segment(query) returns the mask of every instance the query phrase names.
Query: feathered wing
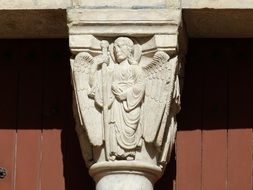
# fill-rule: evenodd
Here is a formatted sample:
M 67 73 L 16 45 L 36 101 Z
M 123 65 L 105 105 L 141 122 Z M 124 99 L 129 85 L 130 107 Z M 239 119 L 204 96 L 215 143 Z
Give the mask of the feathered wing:
M 176 57 L 168 61 L 169 70 L 170 72 L 168 73 L 169 77 L 168 85 L 166 91 L 167 89 L 167 96 L 165 109 L 161 123 L 161 126 L 157 135 L 156 142 L 156 146 L 161 146 L 163 142 L 164 141 L 173 142 L 174 145 L 174 141 L 176 133 L 177 125 L 175 115 L 179 112 L 180 108 L 180 91 L 178 73 L 178 57 Z M 165 137 L 166 139 L 163 138 Z
M 169 55 L 161 51 L 155 53 L 152 62 L 143 68 L 145 74 L 146 86 L 144 104 L 143 102 L 142 109 L 143 113 L 142 122 L 144 129 L 143 136 L 146 142 L 151 143 L 155 142 L 155 145 L 159 147 L 162 145 L 162 141 L 163 137 L 161 139 L 160 135 L 166 131 L 166 120 L 169 114 L 171 104 L 171 100 L 173 95 L 173 91 L 175 80 L 175 73 L 177 65 L 177 57 L 170 59 Z
M 94 100 L 90 98 L 89 97 L 88 95 L 90 91 L 89 80 L 89 74 L 92 64 L 95 64 L 94 61 L 93 57 L 89 54 L 85 52 L 80 52 L 82 53 L 77 54 L 72 64 L 71 62 L 72 74 L 72 80 L 73 86 L 75 90 L 75 97 L 80 120 L 80 123 L 84 128 L 87 133 L 90 143 L 94 146 L 101 146 L 103 143 L 103 135 L 102 120 L 102 116 L 100 112 L 95 106 Z
M 85 161 L 85 163 L 88 168 L 92 165 L 94 161 L 93 160 L 93 151 L 92 146 L 89 140 L 87 132 L 82 125 L 81 125 L 77 106 L 76 101 L 77 100 L 73 99 L 73 104 L 72 102 L 73 110 L 73 114 L 75 121 L 75 129 L 77 133 L 80 144 L 82 155 Z

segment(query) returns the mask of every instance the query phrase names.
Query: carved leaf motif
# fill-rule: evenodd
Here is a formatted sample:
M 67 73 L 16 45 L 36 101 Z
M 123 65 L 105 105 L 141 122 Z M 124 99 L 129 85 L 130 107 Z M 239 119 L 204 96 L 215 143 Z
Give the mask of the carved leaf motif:
M 103 143 L 103 137 L 102 118 L 101 114 L 97 108 L 95 107 L 94 100 L 89 98 L 88 94 L 91 90 L 88 83 L 89 79 L 89 74 L 92 64 L 94 64 L 94 60 L 92 56 L 86 52 L 82 52 L 78 54 L 77 55 L 74 61 L 71 65 L 72 71 L 72 75 L 73 85 L 75 89 L 75 96 L 78 109 L 79 112 L 80 122 L 86 131 L 88 135 L 90 143 L 95 146 L 101 146 Z

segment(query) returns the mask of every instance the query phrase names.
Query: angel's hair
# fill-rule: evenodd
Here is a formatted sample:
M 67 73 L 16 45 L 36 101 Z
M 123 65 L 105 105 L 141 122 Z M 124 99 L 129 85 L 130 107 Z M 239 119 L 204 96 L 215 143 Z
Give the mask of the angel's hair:
M 134 45 L 133 41 L 129 38 L 127 37 L 120 37 L 116 39 L 115 42 L 116 43 L 123 42 L 128 48 L 130 53 L 132 53 Z
M 120 37 L 116 39 L 115 42 L 116 43 L 122 42 L 126 45 L 129 52 L 128 56 L 128 60 L 131 65 L 136 65 L 138 64 L 136 60 L 135 60 L 133 56 L 134 48 L 134 44 L 132 40 L 130 38 L 126 37 Z

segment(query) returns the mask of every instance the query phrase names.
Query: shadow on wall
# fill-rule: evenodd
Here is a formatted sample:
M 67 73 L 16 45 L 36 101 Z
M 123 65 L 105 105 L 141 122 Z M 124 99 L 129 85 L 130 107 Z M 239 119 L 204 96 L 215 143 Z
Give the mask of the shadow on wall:
M 74 128 L 74 120 L 71 125 L 64 129 L 63 128 L 61 137 L 62 141 L 62 150 L 63 156 L 64 170 L 65 186 L 66 190 L 90 190 L 94 189 L 95 190 L 95 184 L 92 178 L 89 176 L 88 171 L 83 160 L 79 143 L 77 135 Z
M 175 152 L 173 149 L 171 156 L 171 158 L 168 164 L 167 165 L 163 175 L 157 182 L 154 187 L 154 190 L 175 190 L 176 170 L 176 165 Z

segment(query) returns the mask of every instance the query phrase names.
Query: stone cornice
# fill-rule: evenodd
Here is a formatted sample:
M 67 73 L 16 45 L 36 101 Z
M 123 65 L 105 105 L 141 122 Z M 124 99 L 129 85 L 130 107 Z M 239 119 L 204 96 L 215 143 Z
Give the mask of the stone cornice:
M 69 35 L 80 35 L 91 34 L 99 36 L 118 36 L 122 35 L 133 36 L 149 36 L 155 34 L 178 34 L 178 27 L 181 21 L 181 11 L 176 9 L 141 9 L 137 10 L 131 9 L 79 9 L 68 9 L 68 15 Z

